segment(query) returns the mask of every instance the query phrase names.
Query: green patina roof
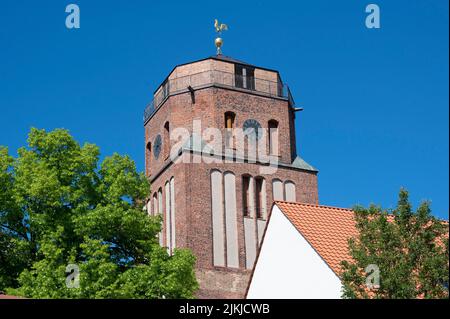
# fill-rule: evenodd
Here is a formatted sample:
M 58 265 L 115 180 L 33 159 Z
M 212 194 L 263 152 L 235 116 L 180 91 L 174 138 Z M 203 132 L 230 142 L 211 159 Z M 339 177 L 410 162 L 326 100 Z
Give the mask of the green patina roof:
M 183 144 L 182 149 L 201 153 L 214 153 L 213 148 L 206 143 L 198 134 L 192 134 L 187 141 Z M 304 170 L 317 172 L 318 170 L 298 156 L 297 156 L 291 164 L 279 163 L 280 165 Z M 220 155 L 219 153 L 215 155 Z
M 316 169 L 312 166 L 306 162 L 301 158 L 298 155 L 295 160 L 293 162 L 291 166 L 295 167 L 296 168 L 313 171 L 317 171 L 317 169 Z
M 189 138 L 184 144 L 182 148 L 185 150 L 189 150 L 197 152 L 202 152 L 207 153 L 212 151 L 212 149 L 201 137 L 194 133 L 189 137 Z

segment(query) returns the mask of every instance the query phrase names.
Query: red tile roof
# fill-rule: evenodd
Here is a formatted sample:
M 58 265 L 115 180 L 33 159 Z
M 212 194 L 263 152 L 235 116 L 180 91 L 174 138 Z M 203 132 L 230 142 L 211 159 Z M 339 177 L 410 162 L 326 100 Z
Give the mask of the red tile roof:
M 348 251 L 348 239 L 358 235 L 358 232 L 355 225 L 354 212 L 349 209 L 339 208 L 327 206 L 288 202 L 277 201 L 276 204 L 294 226 L 316 251 L 334 272 L 339 275 L 341 271 L 340 263 L 344 260 L 352 261 Z

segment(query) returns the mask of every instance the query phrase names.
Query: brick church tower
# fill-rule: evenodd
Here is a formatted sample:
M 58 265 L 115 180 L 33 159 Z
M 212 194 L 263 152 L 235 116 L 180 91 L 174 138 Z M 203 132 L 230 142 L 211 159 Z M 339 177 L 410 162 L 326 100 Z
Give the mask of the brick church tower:
M 163 214 L 163 228 L 159 242 L 171 252 L 176 247 L 190 248 L 197 258 L 196 272 L 200 287 L 197 297 L 202 298 L 243 298 L 270 210 L 274 200 L 282 200 L 318 204 L 317 171 L 297 155 L 294 121 L 297 109 L 287 86 L 282 82 L 278 71 L 256 66 L 218 54 L 204 59 L 176 66 L 156 90 L 152 102 L 145 110 L 144 118 L 146 153 L 146 173 L 153 187 L 147 207 L 150 214 Z M 218 132 L 223 138 L 216 138 Z

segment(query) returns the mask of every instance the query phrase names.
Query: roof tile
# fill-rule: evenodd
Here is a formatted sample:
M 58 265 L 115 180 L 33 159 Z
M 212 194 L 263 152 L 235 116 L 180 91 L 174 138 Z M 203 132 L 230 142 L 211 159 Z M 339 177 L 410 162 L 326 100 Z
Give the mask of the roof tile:
M 317 205 L 289 202 L 277 201 L 276 204 L 291 222 L 294 226 L 310 244 L 324 260 L 333 271 L 338 275 L 341 273 L 341 261 L 352 261 L 348 251 L 348 239 L 357 236 L 358 232 L 355 225 L 354 212 L 348 209 Z

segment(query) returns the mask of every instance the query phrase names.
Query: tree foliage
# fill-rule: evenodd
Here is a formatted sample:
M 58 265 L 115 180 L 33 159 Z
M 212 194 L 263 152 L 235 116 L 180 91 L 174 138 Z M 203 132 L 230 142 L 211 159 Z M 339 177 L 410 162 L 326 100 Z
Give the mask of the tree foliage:
M 358 237 L 349 240 L 349 250 L 354 262 L 342 262 L 343 270 L 342 276 L 343 288 L 343 298 L 399 298 L 403 299 L 422 298 L 448 298 L 449 262 L 449 255 L 448 222 L 441 221 L 432 216 L 429 202 L 424 201 L 414 213 L 409 201 L 407 190 L 401 189 L 397 206 L 395 209 L 389 211 L 373 205 L 368 208 L 354 207 L 357 230 L 360 232 Z M 369 265 L 376 265 L 379 270 L 379 288 L 367 289 L 365 268 Z
M 0 147 L 0 289 L 12 294 L 35 298 L 191 298 L 198 287 L 193 269 L 195 258 L 190 251 L 179 249 L 170 257 L 165 248 L 160 247 L 157 238 L 161 225 L 161 217 L 150 217 L 142 208 L 150 191 L 149 184 L 145 176 L 137 171 L 134 163 L 129 157 L 116 154 L 106 158 L 99 166 L 99 148 L 91 143 L 80 146 L 66 130 L 57 129 L 51 132 L 32 128 L 28 140 L 28 147 L 19 148 L 17 158 L 12 158 L 5 147 Z M 66 284 L 66 266 L 75 263 L 79 269 L 79 288 L 68 288 Z

